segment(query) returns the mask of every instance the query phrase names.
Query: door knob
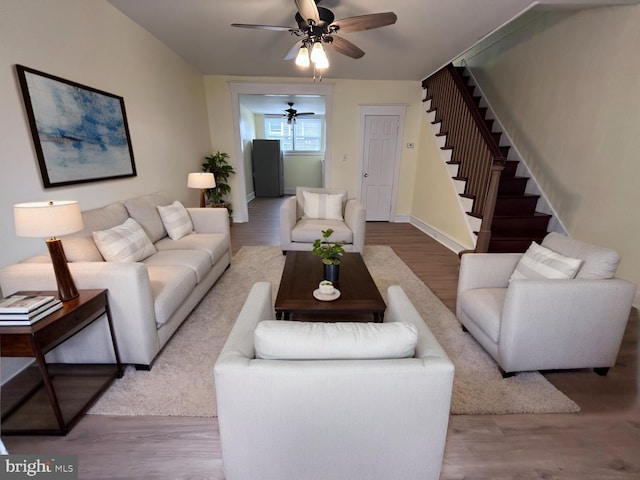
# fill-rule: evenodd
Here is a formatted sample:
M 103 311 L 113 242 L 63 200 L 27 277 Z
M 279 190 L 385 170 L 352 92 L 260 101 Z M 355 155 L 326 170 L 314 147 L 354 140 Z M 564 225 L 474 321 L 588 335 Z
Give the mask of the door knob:
M 365 178 L 368 177 L 368 173 L 364 173 L 363 175 Z

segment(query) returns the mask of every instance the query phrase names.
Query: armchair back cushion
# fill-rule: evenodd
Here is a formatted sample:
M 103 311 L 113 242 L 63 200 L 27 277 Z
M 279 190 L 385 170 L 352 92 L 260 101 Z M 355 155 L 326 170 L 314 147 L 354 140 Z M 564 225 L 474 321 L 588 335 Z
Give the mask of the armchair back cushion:
M 257 358 L 275 360 L 362 359 L 379 359 L 406 358 L 414 356 L 417 339 L 417 329 L 413 324 L 401 322 L 385 323 L 366 323 L 348 322 L 328 323 L 267 320 L 259 323 L 254 333 L 254 341 Z
M 620 257 L 617 252 L 611 249 L 585 243 L 554 232 L 545 236 L 541 245 L 555 252 L 571 257 L 579 258 L 584 261 L 577 273 L 575 278 L 590 279 L 609 279 L 614 277 L 620 260 Z
M 316 192 L 303 191 L 304 204 L 303 206 L 304 216 L 311 219 L 334 220 L 343 221 L 343 215 L 344 195 L 340 194 L 314 193 Z
M 519 261 L 513 273 L 510 278 L 510 281 L 516 279 L 570 279 L 574 278 L 582 263 L 582 259 L 568 257 L 541 246 L 533 242 Z
M 305 192 L 309 193 L 322 194 L 326 194 L 333 195 L 338 194 L 342 195 L 342 203 L 341 214 L 343 214 L 347 199 L 347 189 L 316 188 L 306 187 L 296 187 L 297 213 L 297 219 L 300 219 L 305 213 Z

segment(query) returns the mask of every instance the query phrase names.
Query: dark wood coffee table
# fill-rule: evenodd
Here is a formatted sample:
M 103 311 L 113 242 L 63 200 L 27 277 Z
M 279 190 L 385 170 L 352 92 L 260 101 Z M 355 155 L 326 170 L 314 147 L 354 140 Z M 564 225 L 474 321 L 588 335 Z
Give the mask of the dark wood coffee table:
M 314 298 L 313 293 L 323 279 L 323 265 L 320 258 L 307 251 L 288 251 L 275 305 L 276 318 L 287 320 L 295 318 L 307 320 L 309 316 L 316 316 L 318 321 L 371 321 L 369 315 L 373 315 L 373 322 L 382 322 L 386 305 L 363 260 L 359 253 L 345 253 L 341 261 L 340 268 L 340 281 L 334 285 L 342 293 L 338 299 L 331 301 L 321 301 Z M 336 318 L 337 314 L 344 317 Z M 362 320 L 364 313 L 366 319 Z

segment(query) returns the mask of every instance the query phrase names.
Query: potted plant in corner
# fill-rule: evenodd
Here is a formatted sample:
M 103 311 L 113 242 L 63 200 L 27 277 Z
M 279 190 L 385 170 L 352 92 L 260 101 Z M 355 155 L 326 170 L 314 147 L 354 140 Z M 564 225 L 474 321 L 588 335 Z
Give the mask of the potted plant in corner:
M 324 279 L 333 282 L 333 283 L 338 282 L 339 274 L 339 267 L 342 255 L 345 253 L 343 246 L 346 242 L 330 242 L 329 237 L 335 232 L 331 228 L 322 231 L 323 238 L 315 240 L 312 251 L 314 255 L 319 256 L 323 264 Z
M 216 186 L 207 190 L 206 194 L 213 207 L 223 207 L 229 209 L 229 215 L 232 216 L 232 210 L 230 204 L 225 203 L 224 197 L 230 193 L 231 188 L 227 181 L 230 175 L 236 172 L 228 162 L 229 154 L 218 151 L 216 153 L 205 157 L 206 163 L 202 164 L 202 171 L 213 173 Z

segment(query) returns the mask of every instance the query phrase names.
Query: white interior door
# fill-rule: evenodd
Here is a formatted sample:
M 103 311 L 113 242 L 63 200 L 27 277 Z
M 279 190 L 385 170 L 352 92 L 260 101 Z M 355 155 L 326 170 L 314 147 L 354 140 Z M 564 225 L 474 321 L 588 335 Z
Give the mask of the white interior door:
M 399 115 L 366 115 L 364 119 L 364 130 L 362 176 L 361 192 L 362 200 L 366 210 L 366 221 L 390 221 L 394 191 L 398 138 L 400 119 Z

